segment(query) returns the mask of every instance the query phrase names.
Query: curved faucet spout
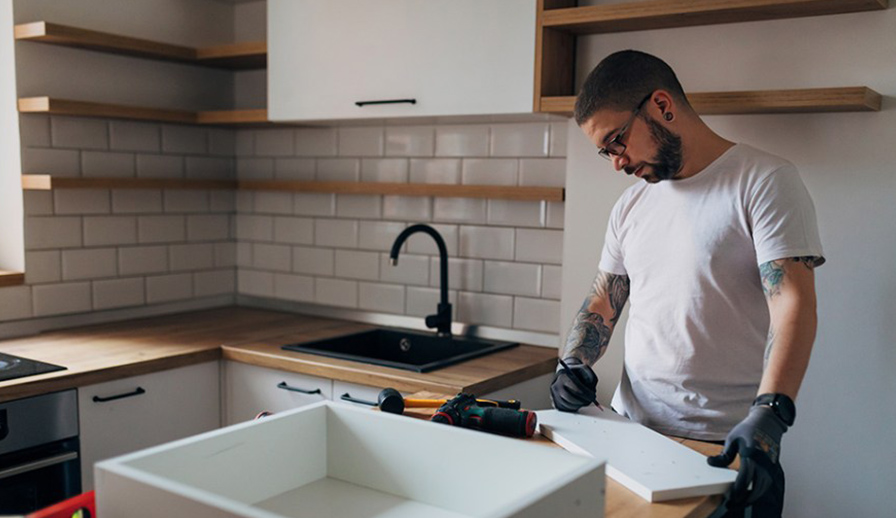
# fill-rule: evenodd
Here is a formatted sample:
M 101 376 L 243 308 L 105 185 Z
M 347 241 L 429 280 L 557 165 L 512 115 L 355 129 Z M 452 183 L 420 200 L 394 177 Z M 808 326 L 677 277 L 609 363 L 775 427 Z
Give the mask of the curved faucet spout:
M 447 249 L 443 238 L 435 229 L 428 225 L 422 224 L 416 224 L 407 228 L 400 233 L 393 244 L 390 253 L 390 261 L 393 266 L 397 265 L 400 249 L 408 237 L 417 232 L 423 232 L 431 236 L 435 241 L 439 250 L 440 262 L 440 302 L 437 309 L 437 314 L 426 316 L 426 325 L 430 328 L 437 328 L 438 335 L 451 335 L 451 305 L 448 301 L 448 266 Z

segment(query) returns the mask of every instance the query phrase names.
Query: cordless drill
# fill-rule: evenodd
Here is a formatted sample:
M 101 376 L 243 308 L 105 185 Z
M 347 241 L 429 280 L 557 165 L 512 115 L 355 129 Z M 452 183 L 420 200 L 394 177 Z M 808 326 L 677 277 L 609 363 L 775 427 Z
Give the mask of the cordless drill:
M 530 411 L 490 406 L 480 407 L 474 395 L 462 393 L 447 401 L 436 411 L 431 420 L 436 422 L 515 437 L 531 437 L 534 433 L 536 422 L 536 414 Z

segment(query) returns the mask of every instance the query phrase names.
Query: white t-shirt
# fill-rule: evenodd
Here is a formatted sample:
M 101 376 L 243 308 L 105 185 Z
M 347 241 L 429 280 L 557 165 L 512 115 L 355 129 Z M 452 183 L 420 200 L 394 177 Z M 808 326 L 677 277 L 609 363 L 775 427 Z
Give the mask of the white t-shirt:
M 602 271 L 628 276 L 631 283 L 628 320 L 625 332 L 624 372 L 611 404 L 618 412 L 662 433 L 705 440 L 723 440 L 732 427 L 746 416 L 761 379 L 769 322 L 768 308 L 761 284 L 759 265 L 779 258 L 816 256 L 816 266 L 824 262 L 813 203 L 793 164 L 743 144 L 736 144 L 698 174 L 688 178 L 649 184 L 642 181 L 626 190 L 613 208 L 600 263 Z

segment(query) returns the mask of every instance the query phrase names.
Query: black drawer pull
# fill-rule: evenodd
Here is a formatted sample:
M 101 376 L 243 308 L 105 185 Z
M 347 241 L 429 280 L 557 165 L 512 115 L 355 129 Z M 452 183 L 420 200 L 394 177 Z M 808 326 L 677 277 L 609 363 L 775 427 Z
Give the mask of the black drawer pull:
M 146 392 L 142 387 L 137 387 L 134 391 L 127 393 L 107 397 L 93 396 L 92 401 L 99 403 L 106 402 L 140 395 Z
M 410 99 L 403 99 L 385 100 L 363 101 L 354 102 L 357 106 L 362 107 L 366 105 L 372 105 L 395 104 L 407 103 L 410 104 L 416 104 L 416 99 L 412 98 Z
M 341 400 L 356 403 L 372 406 L 378 406 L 377 403 L 365 400 L 354 398 L 348 393 L 345 393 L 339 397 Z
M 321 394 L 321 390 L 319 388 L 314 390 L 307 390 L 295 387 L 289 386 L 285 381 L 278 383 L 277 388 L 283 389 L 289 391 L 297 392 L 307 394 Z

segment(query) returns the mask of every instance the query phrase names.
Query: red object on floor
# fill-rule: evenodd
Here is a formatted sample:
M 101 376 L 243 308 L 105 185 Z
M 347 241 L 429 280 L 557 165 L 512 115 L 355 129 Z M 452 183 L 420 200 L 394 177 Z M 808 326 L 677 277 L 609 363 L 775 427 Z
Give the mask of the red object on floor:
M 24 518 L 96 518 L 94 490 L 79 495 L 53 505 L 26 515 Z M 82 514 L 77 514 L 80 510 Z

